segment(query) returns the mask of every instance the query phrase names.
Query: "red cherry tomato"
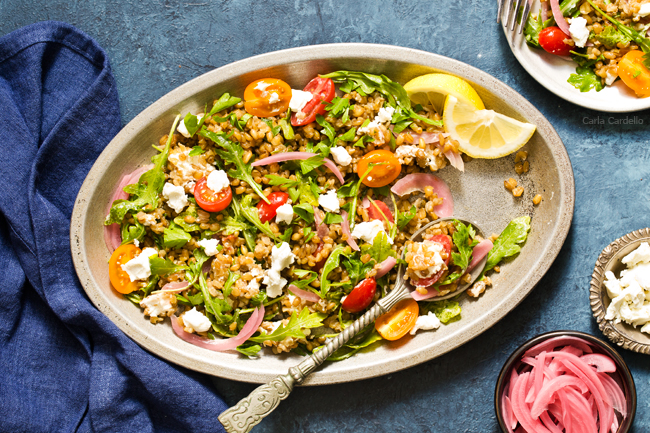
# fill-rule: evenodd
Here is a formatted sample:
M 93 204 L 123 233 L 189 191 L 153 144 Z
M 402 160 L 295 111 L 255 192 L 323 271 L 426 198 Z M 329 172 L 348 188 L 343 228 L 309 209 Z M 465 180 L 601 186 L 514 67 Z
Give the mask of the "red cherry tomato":
M 376 291 L 376 280 L 371 277 L 363 280 L 347 295 L 341 304 L 342 310 L 352 313 L 357 313 L 362 311 L 367 308 L 373 299 Z
M 392 214 L 387 205 L 383 202 L 379 200 L 374 200 L 370 205 L 368 209 L 369 218 L 372 220 L 379 220 L 383 222 L 387 219 L 389 222 L 394 223 L 394 219 Z
M 270 203 L 267 203 L 262 200 L 257 204 L 258 213 L 261 221 L 263 223 L 267 222 L 273 219 L 276 215 L 277 209 L 288 201 L 289 197 L 288 193 L 280 192 L 271 192 L 267 197 Z
M 232 200 L 232 192 L 229 186 L 216 193 L 207 186 L 207 178 L 205 177 L 196 183 L 194 190 L 194 197 L 198 205 L 204 210 L 208 212 L 218 212 L 228 207 Z
M 294 126 L 301 126 L 315 121 L 316 115 L 325 113 L 325 105 L 321 101 L 331 102 L 335 95 L 335 86 L 333 81 L 328 78 L 317 77 L 313 79 L 305 86 L 304 91 L 308 91 L 315 96 L 298 112 L 292 114 L 291 123 Z
M 559 27 L 551 26 L 540 31 L 539 36 L 539 45 L 546 51 L 553 54 L 563 56 L 569 56 L 574 47 L 564 42 L 565 39 L 570 39 L 570 36 L 566 35 Z
M 441 234 L 432 236 L 429 240 L 435 242 L 442 244 L 443 248 L 443 257 L 445 252 L 447 257 L 444 259 L 445 264 L 448 265 L 450 260 L 451 252 L 451 238 L 447 235 Z M 415 282 L 416 286 L 423 287 L 428 287 L 436 283 L 444 273 L 445 269 L 441 269 L 440 271 L 431 277 L 419 279 Z

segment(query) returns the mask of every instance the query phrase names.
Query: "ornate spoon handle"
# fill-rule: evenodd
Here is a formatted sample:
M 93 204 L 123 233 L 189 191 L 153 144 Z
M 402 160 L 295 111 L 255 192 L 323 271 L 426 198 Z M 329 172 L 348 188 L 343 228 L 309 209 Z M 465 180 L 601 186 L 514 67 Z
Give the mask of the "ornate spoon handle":
M 260 386 L 234 406 L 223 412 L 218 418 L 228 433 L 244 433 L 248 432 L 279 405 L 280 401 L 286 399 L 295 385 L 303 382 L 305 378 L 326 360 L 332 354 L 380 316 L 389 310 L 399 301 L 409 295 L 404 285 L 400 284 L 387 296 L 379 300 L 374 306 L 336 337 L 329 340 L 324 347 L 314 353 L 296 366 L 290 368 L 288 374 L 279 376 L 268 383 Z

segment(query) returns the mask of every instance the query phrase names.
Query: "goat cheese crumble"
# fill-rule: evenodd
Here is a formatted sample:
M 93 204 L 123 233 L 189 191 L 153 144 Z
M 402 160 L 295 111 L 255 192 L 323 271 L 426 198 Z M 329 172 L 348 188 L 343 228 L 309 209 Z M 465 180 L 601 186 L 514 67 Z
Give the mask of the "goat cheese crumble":
M 291 265 L 295 260 L 295 256 L 292 252 L 288 242 L 282 242 L 281 247 L 273 246 L 271 252 L 271 258 L 272 262 L 271 269 L 267 270 L 266 274 L 262 282 L 267 285 L 267 294 L 270 299 L 281 295 L 283 287 L 287 284 L 287 280 L 280 275 L 281 271 Z
M 420 316 L 418 317 L 414 326 L 409 333 L 414 336 L 418 330 L 434 330 L 440 327 L 441 323 L 437 316 L 433 312 L 429 312 L 426 316 Z
M 574 42 L 576 46 L 581 48 L 585 47 L 585 45 L 589 37 L 589 31 L 586 26 L 587 22 L 585 18 L 581 17 L 577 17 L 570 20 L 570 25 L 569 29 L 571 38 Z
M 192 329 L 195 332 L 207 332 L 211 327 L 211 322 L 204 314 L 199 311 L 195 307 L 190 310 L 184 313 L 182 317 L 185 327 Z
M 218 240 L 216 239 L 203 239 L 197 242 L 199 246 L 204 248 L 204 251 L 207 256 L 215 256 L 218 252 L 217 246 L 218 244 Z
M 210 173 L 207 178 L 206 183 L 209 189 L 216 193 L 230 186 L 230 181 L 225 171 L 221 170 L 215 170 Z
M 185 193 L 185 189 L 181 186 L 176 186 L 168 181 L 164 186 L 162 192 L 163 197 L 167 200 L 167 205 L 171 208 L 177 213 L 181 213 L 183 210 L 189 203 L 187 195 Z
M 300 112 L 305 106 L 313 97 L 314 95 L 310 92 L 292 89 L 292 94 L 291 99 L 289 104 L 289 108 L 294 112 Z
M 129 276 L 131 282 L 141 280 L 148 279 L 151 274 L 150 263 L 149 258 L 153 256 L 158 256 L 158 252 L 153 248 L 144 248 L 140 254 L 127 262 L 121 265 L 121 267 Z
M 285 203 L 276 209 L 276 223 L 285 222 L 283 223 L 289 224 L 292 222 L 294 214 L 292 205 L 289 203 Z
M 342 166 L 349 166 L 352 160 L 352 158 L 348 152 L 343 146 L 337 146 L 330 149 L 330 151 L 333 157 L 334 161 L 338 164 Z
M 340 204 L 335 190 L 331 190 L 324 194 L 320 194 L 318 200 L 319 204 L 322 208 L 328 212 L 335 213 L 340 210 Z
M 384 229 L 384 225 L 382 221 L 378 220 L 374 220 L 367 222 L 363 222 L 355 225 L 354 229 L 351 234 L 353 238 L 360 239 L 368 243 L 373 244 L 375 237 L 381 232 L 386 233 Z M 388 241 L 391 245 L 393 243 L 392 239 L 388 235 L 387 237 Z

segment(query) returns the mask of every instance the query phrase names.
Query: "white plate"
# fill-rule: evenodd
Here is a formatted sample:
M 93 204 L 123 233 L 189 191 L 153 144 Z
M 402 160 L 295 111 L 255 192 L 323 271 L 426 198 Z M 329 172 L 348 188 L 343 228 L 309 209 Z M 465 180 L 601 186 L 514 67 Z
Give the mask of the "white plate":
M 633 91 L 623 84 L 619 78 L 612 86 L 607 86 L 599 92 L 592 90 L 585 92 L 581 92 L 566 81 L 572 73 L 575 73 L 576 65 L 572 60 L 548 53 L 542 49 L 530 47 L 526 42 L 524 35 L 506 30 L 502 23 L 503 30 L 512 52 L 526 71 L 543 86 L 563 99 L 583 107 L 604 112 L 619 113 L 633 112 L 650 108 L 650 98 L 638 98 Z M 537 10 L 530 13 L 539 13 Z

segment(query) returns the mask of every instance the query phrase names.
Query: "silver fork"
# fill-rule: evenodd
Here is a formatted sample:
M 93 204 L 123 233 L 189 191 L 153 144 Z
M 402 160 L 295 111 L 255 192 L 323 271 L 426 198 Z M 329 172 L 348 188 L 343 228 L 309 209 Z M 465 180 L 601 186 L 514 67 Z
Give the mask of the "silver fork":
M 499 23 L 503 12 L 505 11 L 505 15 L 503 22 L 506 29 L 510 28 L 510 31 L 515 31 L 515 27 L 519 27 L 518 28 L 517 32 L 521 34 L 528 18 L 531 8 L 532 0 L 499 0 L 497 19 L 497 23 Z M 520 10 L 522 10 L 521 20 L 517 26 L 517 16 Z M 522 8 L 522 2 L 523 6 L 523 11 Z

